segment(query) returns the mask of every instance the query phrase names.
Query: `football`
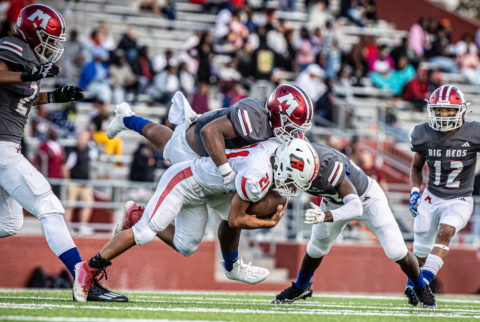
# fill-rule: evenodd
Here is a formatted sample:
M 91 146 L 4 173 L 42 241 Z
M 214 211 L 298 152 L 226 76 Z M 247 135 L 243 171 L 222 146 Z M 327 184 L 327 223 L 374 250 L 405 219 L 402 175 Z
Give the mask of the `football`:
M 247 213 L 260 219 L 268 219 L 272 217 L 276 212 L 278 205 L 284 205 L 287 197 L 282 196 L 276 191 L 269 191 L 262 199 L 255 203 L 250 204 L 247 210 Z

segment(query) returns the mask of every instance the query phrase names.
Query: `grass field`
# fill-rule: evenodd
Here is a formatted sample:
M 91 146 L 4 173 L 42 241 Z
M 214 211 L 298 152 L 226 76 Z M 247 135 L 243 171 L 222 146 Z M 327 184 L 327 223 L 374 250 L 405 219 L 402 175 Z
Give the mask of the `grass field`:
M 437 296 L 439 310 L 424 310 L 407 306 L 405 298 L 398 295 L 384 296 L 337 294 L 317 294 L 305 301 L 300 301 L 288 306 L 274 306 L 266 304 L 275 294 L 257 293 L 182 292 L 125 292 L 131 301 L 127 303 L 77 303 L 72 301 L 71 291 L 29 290 L 0 290 L 0 321 L 94 322 L 127 321 L 157 322 L 164 321 L 273 321 L 278 322 L 315 321 L 437 321 L 441 319 L 466 321 L 480 318 L 480 297 L 468 296 Z

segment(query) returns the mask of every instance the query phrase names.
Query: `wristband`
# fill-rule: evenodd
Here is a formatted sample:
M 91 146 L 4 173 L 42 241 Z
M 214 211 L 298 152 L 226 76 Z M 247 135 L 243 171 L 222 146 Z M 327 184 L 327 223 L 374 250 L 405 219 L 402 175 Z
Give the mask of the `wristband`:
M 416 192 L 420 192 L 419 188 L 417 187 L 412 187 L 411 192 L 412 193 Z
M 54 96 L 53 92 L 49 92 L 47 93 L 48 103 L 55 103 Z
M 219 171 L 222 176 L 226 175 L 233 171 L 228 162 L 218 167 L 218 169 Z

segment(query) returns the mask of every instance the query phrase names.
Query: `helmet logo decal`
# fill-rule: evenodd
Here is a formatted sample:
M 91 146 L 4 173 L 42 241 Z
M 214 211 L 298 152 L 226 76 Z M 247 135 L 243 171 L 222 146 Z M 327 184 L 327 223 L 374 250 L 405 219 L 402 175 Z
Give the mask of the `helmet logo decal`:
M 290 116 L 296 108 L 299 107 L 299 103 L 295 100 L 293 95 L 290 92 L 289 94 L 278 98 L 277 99 L 282 105 L 285 101 L 288 107 L 285 111 L 289 117 Z
M 38 9 L 36 12 L 29 17 L 28 16 L 28 20 L 33 21 L 37 18 L 43 22 L 39 25 L 43 28 L 46 29 L 48 23 L 51 18 L 51 16 Z
M 291 167 L 298 170 L 303 172 L 304 168 L 304 159 L 296 156 L 294 154 L 290 154 L 290 163 Z

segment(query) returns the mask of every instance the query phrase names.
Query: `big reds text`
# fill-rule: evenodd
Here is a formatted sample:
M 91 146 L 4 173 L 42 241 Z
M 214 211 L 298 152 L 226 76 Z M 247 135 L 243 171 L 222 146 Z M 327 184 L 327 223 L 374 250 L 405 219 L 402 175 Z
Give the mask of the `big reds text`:
M 466 156 L 467 154 L 467 150 L 461 150 L 449 149 L 445 151 L 445 157 L 459 157 Z M 442 156 L 442 150 L 440 149 L 428 149 L 428 154 L 429 156 L 440 157 Z

